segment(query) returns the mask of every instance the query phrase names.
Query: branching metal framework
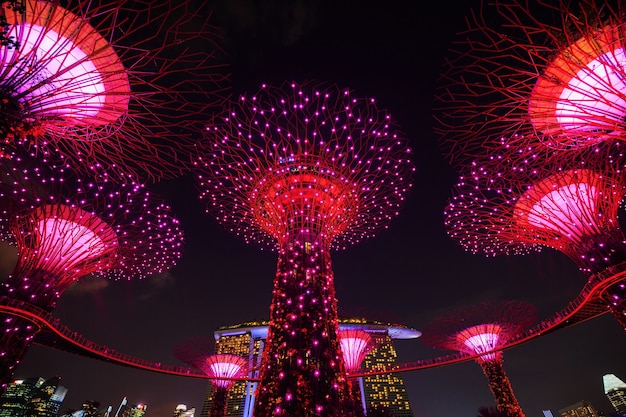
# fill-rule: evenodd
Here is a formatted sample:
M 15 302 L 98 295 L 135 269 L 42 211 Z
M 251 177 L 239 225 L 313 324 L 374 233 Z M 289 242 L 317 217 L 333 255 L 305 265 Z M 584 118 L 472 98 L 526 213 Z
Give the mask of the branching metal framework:
M 626 189 L 624 142 L 619 140 L 607 140 L 578 153 L 577 158 L 565 158 L 562 152 L 537 153 L 535 158 L 521 161 L 509 159 L 477 161 L 472 172 L 461 178 L 445 211 L 445 222 L 449 235 L 469 251 L 490 256 L 501 254 L 522 254 L 547 247 L 560 251 L 570 257 L 589 278 L 626 260 L 626 238 L 620 226 L 618 214 Z M 604 296 L 607 307 L 626 330 L 625 282 L 615 284 Z
M 344 364 L 337 336 L 337 308 L 330 254 L 331 249 L 341 249 L 371 236 L 387 226 L 400 209 L 410 188 L 414 168 L 406 141 L 387 112 L 378 109 L 373 99 L 355 98 L 349 90 L 327 85 L 285 83 L 280 87 L 264 86 L 254 95 L 244 96 L 208 127 L 206 148 L 198 161 L 198 185 L 208 211 L 235 233 L 244 237 L 247 242 L 266 244 L 279 252 L 267 343 L 264 353 L 260 387 L 254 416 L 332 416 L 350 413 L 355 404 L 350 404 Z
M 193 338 L 185 341 L 176 346 L 173 353 L 183 362 L 200 370 L 209 377 L 213 388 L 213 395 L 211 401 L 211 406 L 210 417 L 225 417 L 227 410 L 228 393 L 236 381 L 248 375 L 248 369 L 249 367 L 247 359 L 233 354 L 210 354 L 214 349 L 214 344 L 210 338 Z
M 51 312 L 58 299 L 65 290 L 80 278 L 89 274 L 115 279 L 133 279 L 161 273 L 173 266 L 181 256 L 183 240 L 182 230 L 167 204 L 146 189 L 134 183 L 120 185 L 105 181 L 84 180 L 63 168 L 48 169 L 44 166 L 28 169 L 21 164 L 16 156 L 5 165 L 0 184 L 11 186 L 22 197 L 14 199 L 15 205 L 2 222 L 3 237 L 10 239 L 18 248 L 18 257 L 15 269 L 1 288 L 2 294 L 12 299 L 23 301 Z M 7 383 L 35 334 L 36 329 L 20 320 L 2 317 L 5 327 L 0 338 L 0 375 L 2 384 Z
M 497 0 L 483 3 L 484 7 L 468 16 L 466 30 L 461 32 L 452 46 L 437 87 L 435 104 L 436 126 L 444 152 L 453 164 L 462 166 L 475 157 L 489 151 L 501 152 L 515 134 L 544 147 L 571 151 L 583 148 L 609 138 L 624 140 L 626 108 L 626 55 L 624 47 L 626 36 L 626 10 L 622 1 L 567 0 L 547 1 Z
M 167 0 L 107 0 L 63 2 L 63 8 L 58 0 L 1 1 L 3 18 L 0 25 L 0 143 L 17 143 L 31 148 L 57 152 L 73 162 L 74 167 L 88 172 L 98 170 L 107 175 L 143 182 L 178 176 L 190 168 L 192 147 L 200 138 L 206 115 L 227 99 L 226 77 L 217 30 L 208 22 L 211 14 L 206 3 L 175 2 Z
M 532 305 L 519 301 L 504 301 L 500 302 L 486 302 L 455 310 L 434 320 L 426 326 L 420 341 L 435 348 L 455 350 L 471 355 L 487 353 L 474 359 L 481 367 L 489 382 L 489 386 L 494 396 L 498 410 L 510 416 L 524 417 L 523 412 L 514 394 L 509 380 L 503 368 L 503 356 L 501 351 L 493 351 L 505 345 L 514 337 L 520 334 L 534 323 L 536 316 L 536 310 Z
M 626 131 L 626 50 L 626 10 L 622 1 L 569 0 L 526 2 L 515 0 L 498 0 L 471 14 L 466 31 L 459 35 L 459 41 L 454 44 L 436 93 L 436 112 L 441 143 L 449 159 L 459 170 L 462 177 L 446 210 L 446 223 L 451 235 L 470 251 L 494 255 L 500 253 L 521 253 L 549 246 L 566 254 L 589 276 L 626 261 L 625 238 L 619 226 L 617 215 L 624 193 L 624 162 L 622 146 Z M 626 332 L 626 281 L 615 284 L 602 298 Z

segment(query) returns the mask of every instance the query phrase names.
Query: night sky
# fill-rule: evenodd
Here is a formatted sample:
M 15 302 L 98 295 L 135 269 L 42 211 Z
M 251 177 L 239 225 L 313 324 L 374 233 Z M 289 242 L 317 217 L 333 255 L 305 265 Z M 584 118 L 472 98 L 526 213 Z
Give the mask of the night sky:
M 232 74 L 233 94 L 256 91 L 262 82 L 325 80 L 351 89 L 358 95 L 376 98 L 378 107 L 388 109 L 412 143 L 416 171 L 413 189 L 400 215 L 378 236 L 332 256 L 340 316 L 358 315 L 375 320 L 401 323 L 420 330 L 434 318 L 455 308 L 485 301 L 516 299 L 535 304 L 542 319 L 564 308 L 582 288 L 586 280 L 569 258 L 552 250 L 526 256 L 489 258 L 470 254 L 447 236 L 443 223 L 443 210 L 456 174 L 441 157 L 432 128 L 432 98 L 438 73 L 453 33 L 463 29 L 463 17 L 475 1 L 436 1 L 426 7 L 417 1 L 383 1 L 379 2 L 292 0 L 221 0 L 213 2 L 215 23 L 222 28 Z M 209 335 L 220 326 L 268 318 L 277 253 L 247 245 L 205 214 L 191 175 L 176 180 L 158 184 L 154 187 L 174 208 L 186 233 L 186 246 L 178 265 L 163 275 L 139 281 L 115 282 L 84 278 L 61 297 L 55 312 L 63 323 L 96 342 L 128 354 L 168 364 L 181 364 L 172 353 L 174 346 L 188 338 Z M 626 381 L 626 336 L 608 313 L 596 319 L 554 333 L 504 352 L 504 367 L 526 416 L 539 417 L 543 409 L 557 410 L 585 399 L 607 413 L 613 411 L 603 392 L 602 375 L 611 372 Z M 91 399 L 116 408 L 124 395 L 132 403 L 147 403 L 149 417 L 169 417 L 180 402 L 200 410 L 208 381 L 168 376 L 87 359 L 39 346 L 31 347 L 15 377 L 58 376 L 69 391 L 61 409 L 78 408 L 83 400 Z M 415 417 L 473 417 L 479 407 L 496 405 L 478 364 L 468 362 L 458 365 L 403 373 Z M 396 342 L 401 363 L 451 353 L 430 348 L 416 339 Z M 5 247 L 3 264 L 10 264 L 15 252 Z

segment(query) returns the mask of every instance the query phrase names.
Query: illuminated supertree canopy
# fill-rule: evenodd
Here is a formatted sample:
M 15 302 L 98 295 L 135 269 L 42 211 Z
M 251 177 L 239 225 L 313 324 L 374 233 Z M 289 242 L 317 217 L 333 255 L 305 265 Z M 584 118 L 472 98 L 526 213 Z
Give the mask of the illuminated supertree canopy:
M 348 90 L 325 84 L 285 83 L 279 87 L 265 85 L 255 94 L 242 97 L 207 127 L 206 147 L 198 161 L 198 182 L 202 199 L 210 212 L 233 232 L 244 237 L 246 241 L 267 245 L 279 252 L 279 258 L 274 287 L 267 346 L 264 352 L 255 416 L 280 416 L 284 415 L 331 416 L 349 414 L 351 407 L 344 364 L 337 338 L 337 305 L 330 254 L 331 249 L 342 249 L 373 235 L 388 224 L 398 213 L 411 186 L 413 167 L 407 142 L 387 112 L 378 109 L 373 99 L 357 98 Z
M 500 149 L 504 136 L 520 135 L 526 139 L 549 148 L 574 151 L 611 138 L 624 140 L 626 108 L 626 58 L 623 40 L 626 34 L 625 10 L 622 1 L 568 0 L 525 2 L 514 0 L 498 0 L 473 13 L 468 19 L 468 28 L 459 34 L 458 39 L 452 46 L 437 88 L 435 110 L 440 141 L 451 162 L 462 165 L 487 149 Z
M 75 162 L 76 169 L 98 170 L 110 176 L 131 177 L 142 182 L 181 175 L 190 167 L 190 154 L 202 131 L 205 114 L 224 102 L 227 90 L 216 29 L 209 24 L 210 13 L 203 4 L 162 0 L 152 1 L 105 0 L 85 2 L 72 1 L 61 4 L 58 0 L 1 1 L 3 18 L 0 24 L 0 126 L 0 143 L 18 143 L 36 149 L 51 149 Z
M 476 162 L 472 172 L 462 177 L 445 210 L 445 222 L 449 235 L 469 251 L 490 256 L 501 254 L 522 254 L 547 247 L 557 250 L 569 256 L 586 275 L 590 277 L 626 261 L 626 240 L 618 219 L 619 210 L 626 191 L 626 178 L 624 174 L 625 156 L 623 152 L 623 141 L 610 140 L 589 148 L 573 159 L 558 151 L 549 154 L 543 153 L 519 163 L 509 159 L 496 160 L 490 159 L 484 163 Z M 624 292 L 625 284 L 622 280 L 607 290 L 605 297 L 608 307 L 622 327 L 626 328 Z
M 373 338 L 365 330 L 354 329 L 348 328 L 350 329 L 340 330 L 338 334 L 346 368 L 348 372 L 357 372 L 360 370 L 362 362 L 365 357 L 375 346 Z
M 360 371 L 363 361 L 367 355 L 377 346 L 371 335 L 366 331 L 354 328 L 346 328 L 348 329 L 339 330 L 338 335 L 346 369 L 348 373 L 355 373 Z M 354 381 L 353 378 L 348 378 L 349 384 L 355 402 L 362 402 L 365 408 L 364 402 L 361 397 L 362 395 L 362 390 L 360 386 L 362 382 L 362 378 L 358 378 L 358 381 Z M 355 414 L 358 415 L 364 415 L 365 409 L 363 407 L 363 412 Z
M 211 383 L 213 387 L 213 395 L 211 401 L 211 406 L 210 417 L 226 417 L 228 393 L 238 378 L 245 377 L 248 373 L 249 368 L 247 359 L 233 354 L 211 354 L 213 343 L 207 338 L 191 338 L 181 343 L 174 348 L 174 354 L 182 361 L 189 365 L 199 369 L 211 378 Z
M 535 307 L 527 303 L 519 301 L 501 301 L 499 302 L 485 302 L 458 309 L 437 318 L 427 325 L 423 332 L 421 339 L 425 344 L 441 349 L 446 349 L 464 352 L 471 355 L 485 353 L 475 359 L 482 369 L 489 382 L 490 389 L 495 398 L 497 409 L 509 416 L 525 416 L 514 394 L 509 380 L 503 368 L 503 353 L 497 349 L 504 346 L 514 337 L 521 333 L 534 323 L 536 316 L 536 311 Z
M 58 299 L 67 288 L 79 279 L 89 274 L 114 279 L 138 279 L 163 272 L 175 265 L 182 253 L 183 233 L 171 210 L 161 199 L 145 188 L 134 183 L 112 185 L 111 181 L 84 179 L 67 169 L 42 167 L 29 169 L 17 163 L 10 165 L 6 164 L 0 183 L 5 185 L 14 180 L 15 190 L 24 198 L 13 198 L 15 209 L 9 209 L 2 225 L 3 236 L 17 247 L 18 256 L 15 268 L 2 287 L 2 296 L 42 308 L 52 312 Z M 5 331 L 0 338 L 0 362 L 2 383 L 6 383 L 37 331 L 17 318 L 4 317 Z M 11 162 L 20 162 L 16 156 Z

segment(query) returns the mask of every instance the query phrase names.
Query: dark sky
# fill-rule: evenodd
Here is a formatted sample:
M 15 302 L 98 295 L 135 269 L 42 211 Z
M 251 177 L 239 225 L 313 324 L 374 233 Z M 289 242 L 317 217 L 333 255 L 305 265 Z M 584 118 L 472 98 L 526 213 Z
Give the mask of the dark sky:
M 379 107 L 388 109 L 411 140 L 417 169 L 412 192 L 401 214 L 379 235 L 345 251 L 332 254 L 340 315 L 357 313 L 371 319 L 400 322 L 419 330 L 434 318 L 454 308 L 484 301 L 518 299 L 537 305 L 542 319 L 565 307 L 584 285 L 585 279 L 568 258 L 551 250 L 527 256 L 487 258 L 467 253 L 447 236 L 443 224 L 443 210 L 455 177 L 440 155 L 432 129 L 431 100 L 441 62 L 454 33 L 463 28 L 463 17 L 472 2 L 443 0 L 425 6 L 419 1 L 407 1 L 223 0 L 214 3 L 214 16 L 225 32 L 225 47 L 231 55 L 233 94 L 256 91 L 261 83 L 317 79 L 352 88 L 357 94 L 376 98 Z M 187 234 L 184 255 L 177 266 L 164 275 L 139 281 L 113 282 L 84 279 L 63 295 L 55 311 L 64 323 L 92 340 L 129 354 L 169 364 L 181 364 L 172 354 L 173 346 L 188 338 L 211 334 L 218 326 L 268 318 L 277 254 L 247 245 L 205 214 L 190 176 L 156 186 L 174 208 Z M 556 410 L 582 400 L 589 400 L 598 410 L 612 411 L 603 393 L 602 374 L 613 373 L 626 381 L 626 337 L 609 314 L 593 320 L 555 333 L 504 352 L 504 366 L 526 416 L 539 417 L 542 409 Z M 62 409 L 77 408 L 85 398 L 116 407 L 125 395 L 131 403 L 147 403 L 149 417 L 170 417 L 177 403 L 200 408 L 208 382 L 136 370 L 33 346 L 15 376 L 21 377 L 62 375 L 62 384 L 70 388 Z M 479 407 L 496 405 L 479 366 L 473 362 L 403 374 L 415 417 L 472 417 Z M 427 347 L 417 339 L 397 342 L 400 361 L 406 362 L 448 353 Z

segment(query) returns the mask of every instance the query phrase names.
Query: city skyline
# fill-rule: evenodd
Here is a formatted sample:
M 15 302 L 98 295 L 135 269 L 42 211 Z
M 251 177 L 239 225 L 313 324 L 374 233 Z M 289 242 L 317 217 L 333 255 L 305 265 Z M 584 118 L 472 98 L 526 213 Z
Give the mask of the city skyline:
M 280 2 L 267 10 L 255 10 L 252 2 L 224 27 L 233 64 L 233 94 L 256 91 L 262 82 L 313 78 L 351 88 L 359 94 L 375 97 L 380 106 L 388 109 L 411 140 L 417 172 L 407 203 L 385 232 L 348 250 L 332 254 L 340 316 L 363 314 L 367 319 L 398 322 L 420 330 L 433 318 L 456 307 L 498 299 L 521 299 L 537 305 L 542 319 L 565 307 L 581 290 L 586 278 L 568 258 L 551 250 L 525 256 L 488 258 L 467 253 L 446 235 L 442 212 L 455 178 L 454 170 L 445 164 L 432 133 L 430 99 L 438 70 L 454 31 L 462 30 L 468 6 L 458 7 L 458 2 L 439 2 L 426 11 L 417 4 L 390 2 L 379 8 L 364 4 L 355 10 L 344 4 L 304 2 L 295 10 Z M 84 279 L 61 298 L 54 313 L 65 324 L 97 342 L 126 353 L 165 363 L 178 363 L 170 350 L 186 337 L 210 334 L 223 324 L 268 318 L 277 255 L 247 244 L 205 215 L 198 193 L 188 177 L 155 185 L 162 195 L 170 201 L 186 232 L 186 242 L 180 263 L 167 273 L 135 282 L 121 283 Z M 602 375 L 610 372 L 625 380 L 626 370 L 622 352 L 626 351 L 626 338 L 609 314 L 553 333 L 506 351 L 504 363 L 526 415 L 538 415 L 539 409 L 557 409 L 587 399 L 599 410 L 611 411 L 602 389 Z M 148 373 L 32 346 L 17 373 L 21 377 L 58 374 L 69 391 L 62 408 L 77 407 L 88 398 L 114 405 L 124 396 L 148 405 L 147 416 L 169 416 L 179 402 L 199 409 L 208 382 Z M 462 364 L 403 374 L 414 414 L 423 417 L 455 417 L 475 414 L 479 406 L 493 406 L 493 400 L 477 365 L 471 361 Z M 447 353 L 429 348 L 416 339 L 398 342 L 399 361 L 406 362 Z M 232 13 L 224 2 L 216 2 L 215 17 Z M 279 5 L 292 13 L 287 19 L 280 16 Z M 9 264 L 12 256 L 10 250 L 4 252 Z

